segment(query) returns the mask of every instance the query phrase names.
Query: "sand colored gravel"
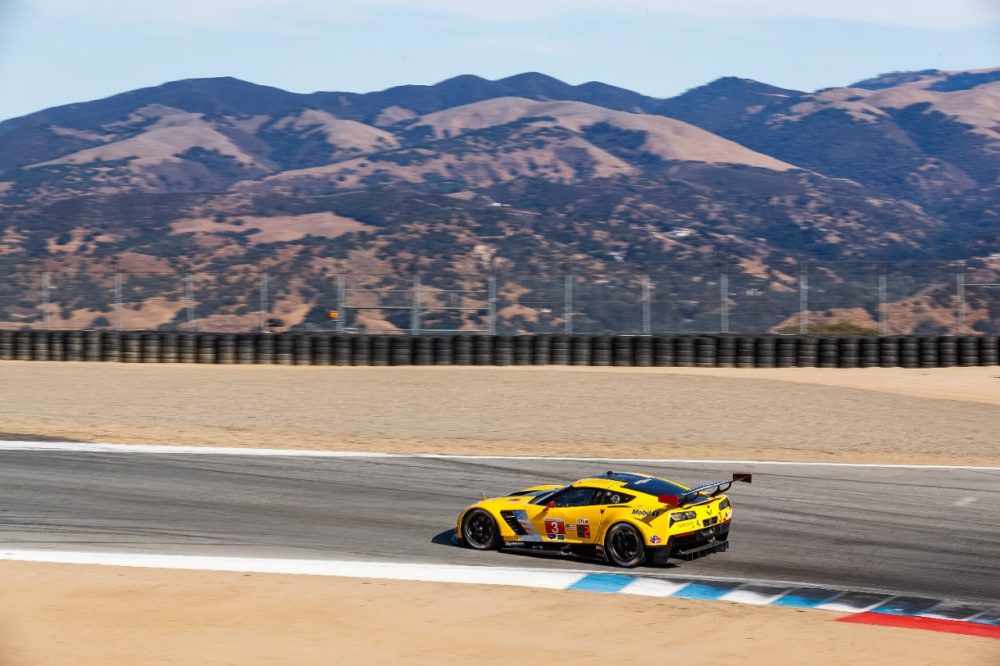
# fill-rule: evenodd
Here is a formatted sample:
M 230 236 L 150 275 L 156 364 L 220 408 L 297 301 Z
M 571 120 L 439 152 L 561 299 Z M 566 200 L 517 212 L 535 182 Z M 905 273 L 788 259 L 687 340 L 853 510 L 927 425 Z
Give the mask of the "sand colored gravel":
M 643 457 L 737 458 L 1000 465 L 1000 367 L 921 370 L 883 369 L 785 369 L 777 370 L 701 369 L 422 367 L 377 368 L 169 365 L 0 362 L 0 429 L 8 439 L 28 435 L 93 441 L 389 451 Z
M 588 664 L 736 663 L 750 666 L 778 664 L 872 664 L 905 666 L 1000 663 L 1000 642 L 994 639 L 838 623 L 836 613 L 720 603 L 514 588 L 258 574 L 175 571 L 0 562 L 0 662 L 6 666 L 68 665 L 87 666 L 314 664 L 507 664 L 511 663 Z

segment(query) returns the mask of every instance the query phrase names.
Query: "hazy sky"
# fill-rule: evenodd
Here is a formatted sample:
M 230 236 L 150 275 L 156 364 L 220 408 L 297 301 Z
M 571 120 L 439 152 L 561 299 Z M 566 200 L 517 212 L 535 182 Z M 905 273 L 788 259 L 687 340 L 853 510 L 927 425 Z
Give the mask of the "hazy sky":
M 0 120 L 47 107 L 92 99 L 176 79 L 227 75 L 299 92 L 322 90 L 370 91 L 405 83 L 432 83 L 467 72 L 495 79 L 524 71 L 541 71 L 575 84 L 595 79 L 657 96 L 671 96 L 724 75 L 748 77 L 791 88 L 808 89 L 842 85 L 886 71 L 933 68 L 964 69 L 1000 66 L 1000 0 L 396 0 L 0 0 Z

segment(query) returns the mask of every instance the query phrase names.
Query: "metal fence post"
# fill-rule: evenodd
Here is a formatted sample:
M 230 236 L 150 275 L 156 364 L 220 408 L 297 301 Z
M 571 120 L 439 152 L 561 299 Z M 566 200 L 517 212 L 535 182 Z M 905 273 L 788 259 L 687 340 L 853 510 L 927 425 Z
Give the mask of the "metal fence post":
M 883 336 L 887 335 L 887 274 L 886 267 L 884 262 L 877 262 L 878 289 L 878 325 L 879 335 Z
M 335 328 L 337 333 L 344 333 L 345 321 L 347 315 L 346 308 L 346 275 L 341 273 L 337 275 L 336 283 L 337 285 L 337 298 L 338 314 Z
M 188 273 L 185 277 L 185 294 L 187 321 L 187 326 L 188 330 L 193 332 L 195 329 L 194 319 L 195 321 L 195 307 L 194 296 L 193 277 Z
M 411 322 L 411 335 L 419 335 L 421 327 L 421 304 L 420 300 L 421 278 L 420 273 L 418 272 L 413 276 Z
M 269 281 L 267 272 L 261 270 L 260 277 L 260 283 L 259 288 L 260 294 L 260 327 L 262 332 L 267 332 L 269 329 L 268 325 L 269 313 Z
M 728 264 L 725 262 L 720 262 L 719 272 L 720 271 L 719 279 L 720 289 L 720 332 L 726 334 L 730 332 L 729 315 L 729 279 Z
M 965 278 L 965 262 L 960 262 L 956 268 L 956 274 L 955 278 L 956 282 L 957 312 L 956 310 L 956 328 L 955 335 L 962 335 L 965 331 L 966 307 Z
M 570 336 L 573 332 L 573 275 L 569 273 L 564 276 L 564 305 L 565 333 Z
M 652 291 L 651 286 L 651 279 L 647 271 L 642 278 L 642 331 L 643 335 L 651 335 L 652 331 L 651 312 Z
M 121 331 L 123 328 L 123 300 L 122 293 L 123 289 L 121 272 L 116 270 L 114 277 L 114 312 L 113 316 L 114 320 L 113 325 L 115 330 Z
M 496 335 L 496 299 L 497 301 L 496 288 L 496 274 L 491 271 L 487 278 L 488 319 L 487 324 L 489 335 Z
M 42 275 L 41 291 L 42 301 L 42 309 L 43 327 L 47 329 L 50 327 L 50 316 L 49 312 L 50 300 L 51 276 L 50 271 L 44 271 Z
M 800 260 L 799 290 L 799 333 L 804 335 L 808 333 L 809 326 L 808 307 L 808 294 L 809 290 L 808 271 L 808 262 L 805 260 Z

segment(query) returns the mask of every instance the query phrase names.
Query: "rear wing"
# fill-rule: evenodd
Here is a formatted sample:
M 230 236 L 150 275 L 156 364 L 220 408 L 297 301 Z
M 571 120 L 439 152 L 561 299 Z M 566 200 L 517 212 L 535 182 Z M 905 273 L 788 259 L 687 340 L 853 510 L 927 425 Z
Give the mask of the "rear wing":
M 710 498 L 722 493 L 728 491 L 735 482 L 752 483 L 752 474 L 748 473 L 734 473 L 731 480 L 718 481 L 700 485 L 692 488 L 680 495 L 676 496 L 667 496 L 669 495 L 658 496 L 658 500 L 662 503 L 679 507 L 692 502 L 699 498 L 704 498 L 707 492 L 707 497 Z

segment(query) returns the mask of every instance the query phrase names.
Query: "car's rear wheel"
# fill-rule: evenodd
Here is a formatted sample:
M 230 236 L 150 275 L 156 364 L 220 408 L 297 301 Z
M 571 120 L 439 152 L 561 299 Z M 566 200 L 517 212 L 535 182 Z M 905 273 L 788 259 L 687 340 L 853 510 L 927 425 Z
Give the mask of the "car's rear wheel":
M 496 521 L 487 511 L 480 509 L 475 509 L 465 516 L 462 523 L 462 533 L 463 541 L 471 548 L 478 550 L 494 550 L 500 547 L 501 541 L 498 527 Z
M 641 533 L 633 526 L 627 523 L 617 523 L 608 530 L 605 537 L 604 550 L 608 561 L 620 567 L 631 568 L 641 565 L 646 560 L 646 551 Z

